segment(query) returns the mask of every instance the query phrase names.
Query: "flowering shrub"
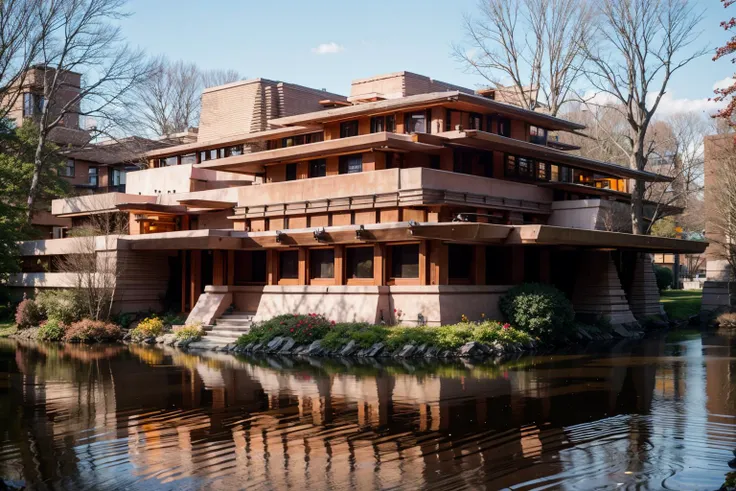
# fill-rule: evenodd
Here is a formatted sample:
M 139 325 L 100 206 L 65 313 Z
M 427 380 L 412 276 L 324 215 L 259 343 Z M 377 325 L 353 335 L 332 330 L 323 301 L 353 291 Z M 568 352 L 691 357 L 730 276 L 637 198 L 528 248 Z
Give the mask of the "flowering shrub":
M 159 336 L 164 333 L 165 327 L 164 323 L 159 317 L 150 317 L 141 321 L 136 328 L 131 331 L 131 337 L 135 340 L 142 340 L 147 338 Z
M 204 332 L 201 325 L 198 324 L 194 325 L 187 325 L 174 327 L 173 331 L 177 340 L 190 342 L 199 340 L 203 336 Z
M 100 321 L 96 321 L 88 319 L 84 319 L 74 323 L 66 330 L 63 340 L 67 342 L 85 342 L 83 343 L 96 342 L 113 341 L 119 339 L 122 334 L 121 329 L 117 325 Z
M 42 318 L 42 314 L 36 302 L 31 299 L 23 299 L 18 305 L 16 310 L 15 321 L 19 329 L 23 329 L 33 327 L 38 325 Z
M 311 313 L 307 315 L 293 314 L 286 314 L 278 316 L 266 321 L 258 323 L 252 325 L 248 333 L 240 337 L 238 343 L 242 345 L 254 342 L 267 342 L 278 336 L 293 338 L 297 343 L 302 344 L 309 343 L 315 340 L 322 339 L 335 325 L 334 321 L 330 321 L 321 314 Z
M 716 319 L 716 321 L 720 327 L 729 328 L 736 328 L 736 313 L 721 313 Z

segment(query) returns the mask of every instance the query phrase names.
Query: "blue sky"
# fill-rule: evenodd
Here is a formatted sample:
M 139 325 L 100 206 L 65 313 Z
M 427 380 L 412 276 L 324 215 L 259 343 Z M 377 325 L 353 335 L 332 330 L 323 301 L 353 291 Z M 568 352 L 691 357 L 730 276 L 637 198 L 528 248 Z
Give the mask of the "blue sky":
M 171 58 L 194 62 L 204 68 L 233 68 L 249 78 L 262 77 L 287 81 L 347 94 L 352 79 L 401 70 L 413 71 L 445 81 L 473 87 L 484 82 L 476 75 L 465 73 L 451 55 L 451 44 L 462 40 L 462 14 L 475 11 L 476 0 L 427 1 L 409 0 L 374 0 L 369 2 L 322 0 L 303 1 L 291 0 L 272 1 L 234 0 L 130 0 L 129 9 L 133 15 L 123 22 L 123 30 L 129 41 L 146 49 L 150 54 L 164 54 Z M 726 60 L 713 63 L 708 55 L 693 62 L 673 79 L 666 103 L 674 108 L 694 109 L 705 107 L 716 82 L 732 76 L 735 67 Z M 718 25 L 727 15 L 736 15 L 736 6 L 725 10 L 718 0 L 701 0 L 705 13 L 700 41 L 712 47 L 722 45 L 729 36 Z M 317 54 L 317 47 L 336 44 L 336 52 Z

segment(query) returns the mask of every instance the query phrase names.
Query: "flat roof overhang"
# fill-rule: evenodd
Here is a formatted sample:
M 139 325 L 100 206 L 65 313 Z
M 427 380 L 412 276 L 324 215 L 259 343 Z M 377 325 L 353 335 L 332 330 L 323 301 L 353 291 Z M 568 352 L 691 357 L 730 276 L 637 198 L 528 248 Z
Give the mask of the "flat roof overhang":
M 186 206 L 172 205 L 168 205 L 153 203 L 121 203 L 116 205 L 117 210 L 126 212 L 143 214 L 150 213 L 155 213 L 173 215 L 181 215 L 186 214 L 187 210 Z
M 269 120 L 270 125 L 285 126 L 300 124 L 321 124 L 368 115 L 378 115 L 401 110 L 405 111 L 415 108 L 424 108 L 435 105 L 447 105 L 459 110 L 465 110 L 482 109 L 509 116 L 542 126 L 551 130 L 564 130 L 571 131 L 585 129 L 583 125 L 497 101 L 478 95 L 469 94 L 458 91 L 443 91 L 409 96 L 395 99 L 390 99 L 372 102 L 279 118 Z
M 567 165 L 575 168 L 588 170 L 599 173 L 622 178 L 639 179 L 651 182 L 671 182 L 674 178 L 650 172 L 634 170 L 620 165 L 590 159 L 551 148 L 478 130 L 463 130 L 430 134 L 416 133 L 412 135 L 416 141 L 431 144 L 437 144 L 444 140 L 448 143 L 493 151 L 501 151 L 525 157 L 545 160 L 551 163 Z
M 371 150 L 419 151 L 431 153 L 437 153 L 443 147 L 414 141 L 410 135 L 383 132 L 343 138 L 247 154 L 219 159 L 194 165 L 194 167 L 248 174 L 257 174 L 265 171 L 265 165 L 310 159 L 326 156 L 335 156 Z
M 369 244 L 379 242 L 395 242 L 422 239 L 471 244 L 562 246 L 598 249 L 621 249 L 645 252 L 665 252 L 702 253 L 708 244 L 704 242 L 611 232 L 540 225 L 503 225 L 483 223 L 457 222 L 429 223 L 398 222 L 390 224 L 357 225 L 261 232 L 243 232 L 228 230 L 205 230 L 169 232 L 132 236 L 124 238 L 132 250 L 160 250 L 211 249 L 232 250 L 344 244 Z
M 551 182 L 540 182 L 536 184 L 542 187 L 547 187 L 572 193 L 621 198 L 630 201 L 632 196 L 628 193 L 622 192 L 606 188 L 601 188 L 575 183 L 549 181 Z
M 232 202 L 212 200 L 196 199 L 183 199 L 178 201 L 178 203 L 188 208 L 202 209 L 215 210 L 224 210 L 233 208 L 237 206 L 237 202 Z
M 595 230 L 551 226 L 547 225 L 517 225 L 505 243 L 511 245 L 548 245 L 571 246 L 594 248 L 630 249 L 644 252 L 674 252 L 698 254 L 703 253 L 708 246 L 708 242 L 678 239 Z
M 322 127 L 318 125 L 310 125 L 306 126 L 300 125 L 248 133 L 242 133 L 220 138 L 167 147 L 150 151 L 145 153 L 145 158 L 159 158 L 205 150 L 227 146 L 233 146 L 241 144 L 261 141 L 276 138 L 281 138 L 324 131 Z

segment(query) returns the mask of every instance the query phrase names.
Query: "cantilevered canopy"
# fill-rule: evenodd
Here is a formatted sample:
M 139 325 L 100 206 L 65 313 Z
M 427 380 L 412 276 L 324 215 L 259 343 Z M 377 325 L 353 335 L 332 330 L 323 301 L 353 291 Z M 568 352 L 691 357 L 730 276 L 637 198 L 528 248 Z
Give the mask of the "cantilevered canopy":
M 438 152 L 442 147 L 430 144 L 415 142 L 410 135 L 382 132 L 294 146 L 224 158 L 210 161 L 196 165 L 197 167 L 248 174 L 263 173 L 265 164 L 282 163 L 292 161 L 301 161 L 307 159 L 347 154 L 373 149 L 422 151 L 432 153 Z
M 117 210 L 122 211 L 145 214 L 146 213 L 157 213 L 175 215 L 179 215 L 186 214 L 187 210 L 185 206 L 173 205 L 168 205 L 153 203 L 121 203 L 116 205 Z
M 461 222 L 431 223 L 398 222 L 389 224 L 373 224 L 258 232 L 243 232 L 228 230 L 202 230 L 158 233 L 143 235 L 129 236 L 124 239 L 132 250 L 226 249 L 230 250 L 349 244 L 369 244 L 379 242 L 395 242 L 422 239 L 473 244 L 565 246 L 601 249 L 606 248 L 636 250 L 644 252 L 666 252 L 703 253 L 708 243 L 694 241 L 541 225 L 505 225 Z
M 551 226 L 547 225 L 520 225 L 515 227 L 506 242 L 508 244 L 563 245 L 598 248 L 633 249 L 649 252 L 660 252 L 703 253 L 707 246 L 708 242 L 677 239 L 603 231 Z
M 216 210 L 224 210 L 232 208 L 238 204 L 235 202 L 219 201 L 215 200 L 193 199 L 184 199 L 182 200 L 178 200 L 179 203 L 189 208 L 196 208 Z
M 274 129 L 248 133 L 243 133 L 221 138 L 168 147 L 149 151 L 144 155 L 148 158 L 159 158 L 172 155 L 177 155 L 227 146 L 233 146 L 241 144 L 262 141 L 270 139 L 281 138 L 323 131 L 321 126 L 306 126 L 298 125 L 284 128 L 278 128 Z
M 268 120 L 270 124 L 281 126 L 327 123 L 367 115 L 376 115 L 400 110 L 404 111 L 416 108 L 424 108 L 434 105 L 442 105 L 460 110 L 490 110 L 499 114 L 505 115 L 541 126 L 551 130 L 565 130 L 570 131 L 584 129 L 585 126 L 545 114 L 528 110 L 481 96 L 457 91 L 444 91 L 366 103 Z
M 525 157 L 545 160 L 551 163 L 560 164 L 617 177 L 643 180 L 653 182 L 671 182 L 673 178 L 655 173 L 644 171 L 640 171 L 614 164 L 590 159 L 558 150 L 548 147 L 506 137 L 492 133 L 476 130 L 464 130 L 444 132 L 432 135 L 418 133 L 413 135 L 418 142 L 438 144 L 438 139 L 443 139 L 447 142 L 458 145 L 489 150 L 506 152 Z

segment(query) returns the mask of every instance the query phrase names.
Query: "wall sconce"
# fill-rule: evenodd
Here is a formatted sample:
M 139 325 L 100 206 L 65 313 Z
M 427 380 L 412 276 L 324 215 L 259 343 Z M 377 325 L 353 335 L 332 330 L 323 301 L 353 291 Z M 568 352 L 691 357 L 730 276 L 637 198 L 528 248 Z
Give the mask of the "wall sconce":
M 319 242 L 325 241 L 326 239 L 327 234 L 324 228 L 325 227 L 318 229 L 313 232 L 314 239 L 318 241 Z
M 359 240 L 364 240 L 366 237 L 366 231 L 364 225 L 361 224 L 359 228 L 356 231 L 356 239 Z
M 278 243 L 282 243 L 284 234 L 281 230 L 276 230 L 276 242 Z

